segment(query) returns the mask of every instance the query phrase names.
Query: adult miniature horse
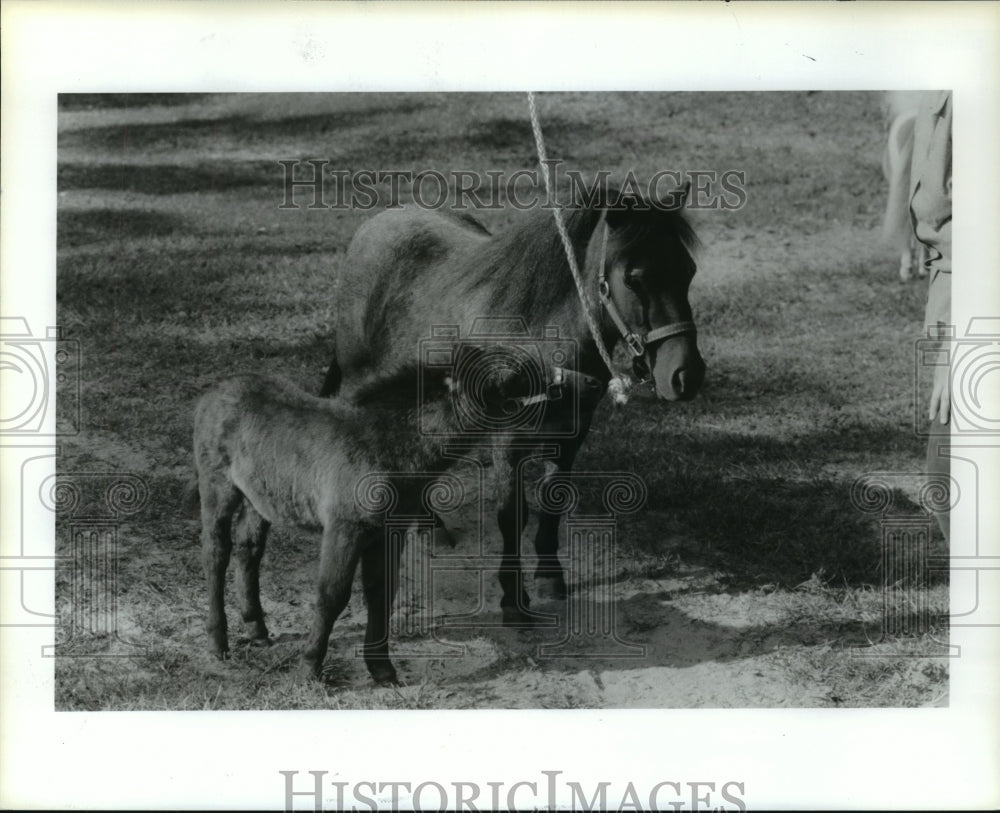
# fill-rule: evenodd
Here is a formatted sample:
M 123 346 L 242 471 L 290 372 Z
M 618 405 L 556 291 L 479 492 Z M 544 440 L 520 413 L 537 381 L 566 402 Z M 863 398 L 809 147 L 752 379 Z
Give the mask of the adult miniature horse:
M 578 369 L 607 385 L 612 376 L 600 356 L 588 325 L 551 209 L 539 208 L 523 213 L 521 221 L 494 236 L 470 216 L 399 207 L 378 214 L 359 229 L 349 247 L 336 288 L 335 356 L 320 394 L 350 397 L 360 383 L 413 359 L 420 343 L 436 325 L 457 325 L 459 335 L 466 338 L 479 316 L 517 316 L 535 338 L 548 327 L 557 326 L 561 336 L 576 342 Z M 667 204 L 612 189 L 593 195 L 587 204 L 563 208 L 566 227 L 605 345 L 610 350 L 623 338 L 632 349 L 636 366 L 650 372 L 658 395 L 669 402 L 693 398 L 703 382 L 705 366 L 697 346 L 688 292 L 696 267 L 691 254 L 696 238 L 682 211 L 689 190 L 685 184 Z M 527 519 L 527 503 L 516 472 L 529 452 L 522 436 L 516 444 L 499 439 L 493 445 L 494 479 L 503 549 L 499 576 L 504 624 L 533 623 L 521 572 L 518 541 Z M 535 588 L 541 597 L 566 597 L 566 581 L 558 557 L 558 514 L 542 513 L 537 530 Z M 590 409 L 563 435 L 539 436 L 530 440 L 558 446 L 558 455 L 546 462 L 546 476 L 570 470 L 594 416 Z

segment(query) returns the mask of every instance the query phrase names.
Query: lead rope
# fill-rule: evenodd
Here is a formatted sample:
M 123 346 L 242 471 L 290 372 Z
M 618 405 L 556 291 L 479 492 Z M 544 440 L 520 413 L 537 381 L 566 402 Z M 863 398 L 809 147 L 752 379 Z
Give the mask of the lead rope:
M 630 382 L 624 376 L 617 374 L 611 357 L 601 337 L 590 298 L 584 286 L 573 248 L 562 215 L 561 206 L 556 202 L 553 213 L 557 229 L 562 242 L 588 327 L 601 357 L 612 376 L 608 389 L 616 406 L 628 403 Z M 535 94 L 529 90 L 527 94 L 530 115 L 539 161 L 546 189 L 547 199 L 555 201 L 550 179 L 546 169 L 547 157 L 535 102 Z M 606 250 L 607 230 L 605 228 L 602 256 L 602 261 Z

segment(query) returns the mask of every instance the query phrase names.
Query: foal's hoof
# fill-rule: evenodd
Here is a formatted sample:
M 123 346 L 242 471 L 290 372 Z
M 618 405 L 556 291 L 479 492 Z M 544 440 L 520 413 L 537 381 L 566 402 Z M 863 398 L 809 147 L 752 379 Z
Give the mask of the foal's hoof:
M 567 599 L 568 589 L 562 573 L 553 576 L 545 575 L 536 575 L 535 580 L 535 593 L 540 600 L 553 600 L 564 601 Z
M 323 681 L 323 673 L 322 662 L 319 663 L 306 659 L 302 661 L 299 672 L 303 680 L 310 681 Z
M 390 664 L 381 664 L 376 666 L 369 665 L 369 671 L 374 682 L 380 686 L 397 686 L 401 685 L 395 668 Z
M 228 632 L 225 625 L 212 625 L 207 629 L 208 634 L 207 636 L 209 652 L 218 660 L 227 660 L 229 657 L 229 639 Z
M 248 621 L 245 623 L 244 632 L 245 637 L 241 639 L 241 642 L 249 643 L 255 646 L 267 646 L 271 644 L 270 635 L 266 625 L 261 619 L 254 621 Z

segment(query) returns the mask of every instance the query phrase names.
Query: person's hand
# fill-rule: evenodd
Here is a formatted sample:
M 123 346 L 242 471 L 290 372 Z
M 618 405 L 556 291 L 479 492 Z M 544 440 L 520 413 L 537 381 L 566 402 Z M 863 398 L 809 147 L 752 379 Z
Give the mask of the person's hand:
M 950 368 L 947 364 L 936 368 L 929 405 L 929 418 L 932 422 L 938 417 L 942 425 L 948 424 L 950 417 Z

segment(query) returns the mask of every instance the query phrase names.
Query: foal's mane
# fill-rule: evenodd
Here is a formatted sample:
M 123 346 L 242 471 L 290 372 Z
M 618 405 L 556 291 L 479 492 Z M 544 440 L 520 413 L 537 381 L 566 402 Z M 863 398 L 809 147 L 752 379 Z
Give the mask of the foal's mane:
M 564 248 L 551 209 L 538 207 L 517 223 L 480 244 L 464 258 L 462 273 L 470 288 L 486 287 L 493 290 L 490 306 L 495 312 L 544 315 L 553 311 L 571 295 L 575 297 L 573 280 Z M 611 213 L 616 236 L 626 248 L 635 248 L 648 243 L 660 244 L 665 250 L 677 250 L 677 244 L 689 253 L 698 245 L 695 232 L 681 210 L 658 208 L 645 199 L 610 186 L 584 205 L 566 206 L 562 213 L 578 266 L 585 275 L 585 259 L 589 241 L 607 213 Z
M 421 395 L 420 379 L 423 375 L 423 393 L 425 402 L 437 396 L 443 398 L 447 393 L 445 381 L 449 371 L 431 367 L 422 370 L 420 365 L 414 362 L 410 362 L 399 367 L 389 374 L 374 374 L 361 384 L 351 399 L 356 406 L 368 408 L 380 408 L 398 410 L 416 409 Z

